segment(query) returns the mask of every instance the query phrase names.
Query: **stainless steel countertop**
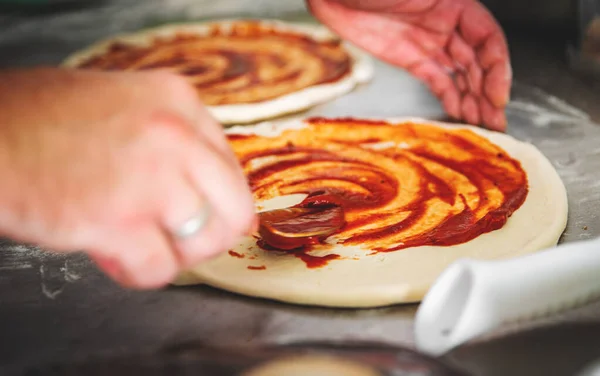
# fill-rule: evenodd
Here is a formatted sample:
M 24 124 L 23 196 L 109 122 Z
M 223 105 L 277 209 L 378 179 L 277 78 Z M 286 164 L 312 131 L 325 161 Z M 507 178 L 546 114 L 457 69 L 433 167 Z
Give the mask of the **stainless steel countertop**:
M 411 347 L 413 343 L 412 328 L 416 305 L 404 305 L 370 310 L 343 310 L 301 307 L 239 296 L 207 287 L 175 288 L 149 292 L 134 292 L 121 289 L 108 280 L 82 255 L 49 255 L 35 248 L 5 242 L 0 244 L 0 331 L 4 345 L 0 349 L 0 371 L 16 370 L 25 365 L 105 354 L 123 355 L 153 352 L 165 347 L 191 341 L 225 346 L 291 343 L 295 341 L 364 339 Z M 516 82 L 507 112 L 510 126 L 508 133 L 536 145 L 554 164 L 567 187 L 570 209 L 568 226 L 561 241 L 566 242 L 600 236 L 600 128 L 586 113 L 535 87 Z M 589 325 L 597 334 L 600 329 L 600 302 L 527 324 L 525 334 L 512 335 L 525 327 L 507 327 L 449 354 L 447 360 L 478 375 L 549 375 L 561 368 L 548 360 L 531 369 L 535 357 L 523 357 L 522 364 L 509 364 L 513 358 L 505 358 L 515 347 L 514 343 L 534 343 L 542 347 L 555 341 L 539 339 L 554 335 L 547 330 L 562 331 L 566 324 Z M 372 117 L 412 116 L 443 118 L 444 114 L 438 103 L 421 84 L 402 71 L 378 61 L 374 80 L 348 95 L 310 110 L 307 115 Z M 67 54 L 101 36 L 132 27 L 115 19 L 107 28 L 94 27 L 74 37 L 67 24 L 63 24 L 60 33 L 55 30 L 44 36 L 42 27 L 28 25 L 20 35 L 13 23 L 4 40 L 0 37 L 0 66 L 22 66 L 57 63 Z M 594 357 L 586 351 L 600 349 L 600 336 L 588 338 L 583 335 L 575 338 L 587 338 L 586 350 L 579 350 L 578 364 L 566 364 L 562 369 L 577 368 Z M 540 352 L 537 357 L 549 354 Z

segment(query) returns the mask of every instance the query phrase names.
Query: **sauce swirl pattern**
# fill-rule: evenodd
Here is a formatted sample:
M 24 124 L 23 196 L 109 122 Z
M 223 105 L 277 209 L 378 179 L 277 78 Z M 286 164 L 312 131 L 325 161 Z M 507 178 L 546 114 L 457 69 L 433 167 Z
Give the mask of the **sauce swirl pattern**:
M 353 119 L 331 119 L 316 118 L 307 120 L 308 126 L 302 129 L 287 130 L 275 137 L 230 135 L 229 140 L 244 168 L 256 199 L 260 201 L 283 195 L 302 193 L 327 192 L 340 197 L 347 224 L 333 237 L 339 244 L 356 245 L 375 252 L 386 252 L 425 245 L 446 246 L 464 243 L 480 235 L 503 227 L 508 219 L 524 202 L 528 193 L 527 176 L 520 163 L 487 139 L 467 129 L 454 129 L 425 124 L 407 123 L 397 125 Z
M 338 81 L 350 73 L 352 60 L 339 39 L 317 40 L 298 33 L 279 30 L 272 26 L 250 21 L 239 21 L 225 27 L 215 23 L 205 35 L 184 31 L 171 37 L 156 37 L 152 42 L 145 46 L 124 42 L 113 42 L 104 53 L 93 56 L 79 63 L 78 67 L 105 70 L 141 70 L 167 68 L 185 76 L 196 88 L 204 103 L 211 106 L 232 104 L 255 103 L 272 99 L 316 85 Z

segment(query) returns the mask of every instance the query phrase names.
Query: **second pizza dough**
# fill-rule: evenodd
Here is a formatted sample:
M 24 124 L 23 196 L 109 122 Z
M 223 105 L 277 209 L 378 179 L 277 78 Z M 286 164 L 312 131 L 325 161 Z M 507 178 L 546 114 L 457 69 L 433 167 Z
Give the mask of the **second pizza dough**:
M 204 23 L 179 24 L 163 26 L 126 35 L 120 35 L 97 43 L 68 57 L 62 64 L 67 67 L 106 70 L 122 70 L 129 71 L 153 69 L 169 69 L 186 77 L 196 87 L 200 97 L 217 120 L 224 124 L 237 124 L 250 123 L 304 110 L 347 93 L 359 84 L 369 81 L 373 74 L 372 61 L 366 53 L 340 40 L 325 27 L 314 24 L 303 24 L 269 20 L 223 20 Z

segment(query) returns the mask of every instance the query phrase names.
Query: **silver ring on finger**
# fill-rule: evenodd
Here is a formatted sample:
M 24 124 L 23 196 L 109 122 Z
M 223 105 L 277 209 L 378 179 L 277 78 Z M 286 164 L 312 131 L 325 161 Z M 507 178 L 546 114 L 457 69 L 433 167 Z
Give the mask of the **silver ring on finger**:
M 210 217 L 210 208 L 208 204 L 204 203 L 201 207 L 195 214 L 190 217 L 180 226 L 173 231 L 174 236 L 179 239 L 185 239 L 191 237 L 195 235 L 204 229 L 207 224 Z

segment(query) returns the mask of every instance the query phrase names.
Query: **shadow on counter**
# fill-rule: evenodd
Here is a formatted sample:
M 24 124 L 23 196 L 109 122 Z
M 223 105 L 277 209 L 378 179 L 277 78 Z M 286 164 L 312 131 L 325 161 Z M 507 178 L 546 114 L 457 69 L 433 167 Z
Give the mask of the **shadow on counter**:
M 484 343 L 463 346 L 454 350 L 443 357 L 448 362 L 475 375 L 482 376 L 562 376 L 585 376 L 600 375 L 600 323 L 573 323 L 544 328 L 533 329 L 529 331 L 516 333 Z

